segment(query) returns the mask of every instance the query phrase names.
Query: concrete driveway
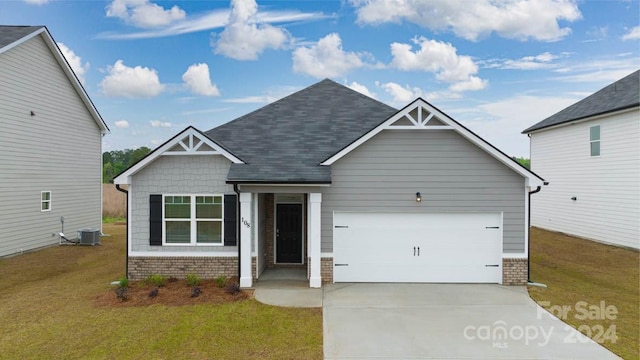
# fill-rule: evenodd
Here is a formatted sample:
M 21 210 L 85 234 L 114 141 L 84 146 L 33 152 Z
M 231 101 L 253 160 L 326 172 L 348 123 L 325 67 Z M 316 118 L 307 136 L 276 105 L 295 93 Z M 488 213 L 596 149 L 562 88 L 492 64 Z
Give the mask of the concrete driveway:
M 453 284 L 325 284 L 323 304 L 324 352 L 325 359 L 563 359 L 619 359 L 612 353 L 579 333 L 556 318 L 551 316 L 530 299 L 524 287 L 506 287 L 495 285 Z

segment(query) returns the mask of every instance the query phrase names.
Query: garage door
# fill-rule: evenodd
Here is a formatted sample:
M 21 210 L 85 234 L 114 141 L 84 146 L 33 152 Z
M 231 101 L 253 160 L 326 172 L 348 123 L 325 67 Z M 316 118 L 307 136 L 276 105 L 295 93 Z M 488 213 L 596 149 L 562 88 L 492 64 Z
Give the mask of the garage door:
M 334 282 L 429 282 L 500 283 L 502 278 L 501 264 L 502 244 L 502 215 L 498 213 L 446 213 L 428 214 L 335 212 L 334 217 Z

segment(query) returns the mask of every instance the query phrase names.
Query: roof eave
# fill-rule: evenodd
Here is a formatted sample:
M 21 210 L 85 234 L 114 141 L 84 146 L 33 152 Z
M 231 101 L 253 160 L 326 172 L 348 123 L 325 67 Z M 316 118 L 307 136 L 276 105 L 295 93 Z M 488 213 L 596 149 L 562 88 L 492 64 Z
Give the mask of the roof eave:
M 522 131 L 521 134 L 530 134 L 538 132 L 542 130 L 547 130 L 551 129 L 565 126 L 585 121 L 596 120 L 602 117 L 625 112 L 640 107 L 640 102 L 634 104 L 607 111 L 586 116 L 575 118 L 558 123 L 536 128 L 535 125 L 529 128 Z

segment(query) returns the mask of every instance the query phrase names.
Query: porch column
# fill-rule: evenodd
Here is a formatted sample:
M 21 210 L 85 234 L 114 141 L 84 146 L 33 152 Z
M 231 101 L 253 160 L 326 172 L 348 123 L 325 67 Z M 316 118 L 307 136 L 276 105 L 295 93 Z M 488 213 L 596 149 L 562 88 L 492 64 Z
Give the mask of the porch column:
M 246 288 L 252 286 L 252 271 L 251 267 L 252 261 L 251 257 L 252 235 L 251 223 L 252 205 L 252 193 L 240 193 L 240 220 L 240 244 L 241 247 L 240 252 L 240 287 Z
M 309 234 L 308 249 L 310 260 L 310 287 L 315 288 L 320 288 L 322 283 L 321 274 L 321 211 L 321 193 L 310 193 L 308 203 L 309 209 L 308 218 Z

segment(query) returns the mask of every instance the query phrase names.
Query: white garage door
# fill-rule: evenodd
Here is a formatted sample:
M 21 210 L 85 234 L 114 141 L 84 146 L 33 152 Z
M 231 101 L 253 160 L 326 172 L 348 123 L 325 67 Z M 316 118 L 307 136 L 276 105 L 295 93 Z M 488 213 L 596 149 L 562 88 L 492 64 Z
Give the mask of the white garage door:
M 440 213 L 436 214 L 398 213 L 369 213 L 335 212 L 334 217 L 333 247 L 334 263 L 334 282 L 432 282 L 501 283 L 502 275 L 502 215 L 498 213 Z

